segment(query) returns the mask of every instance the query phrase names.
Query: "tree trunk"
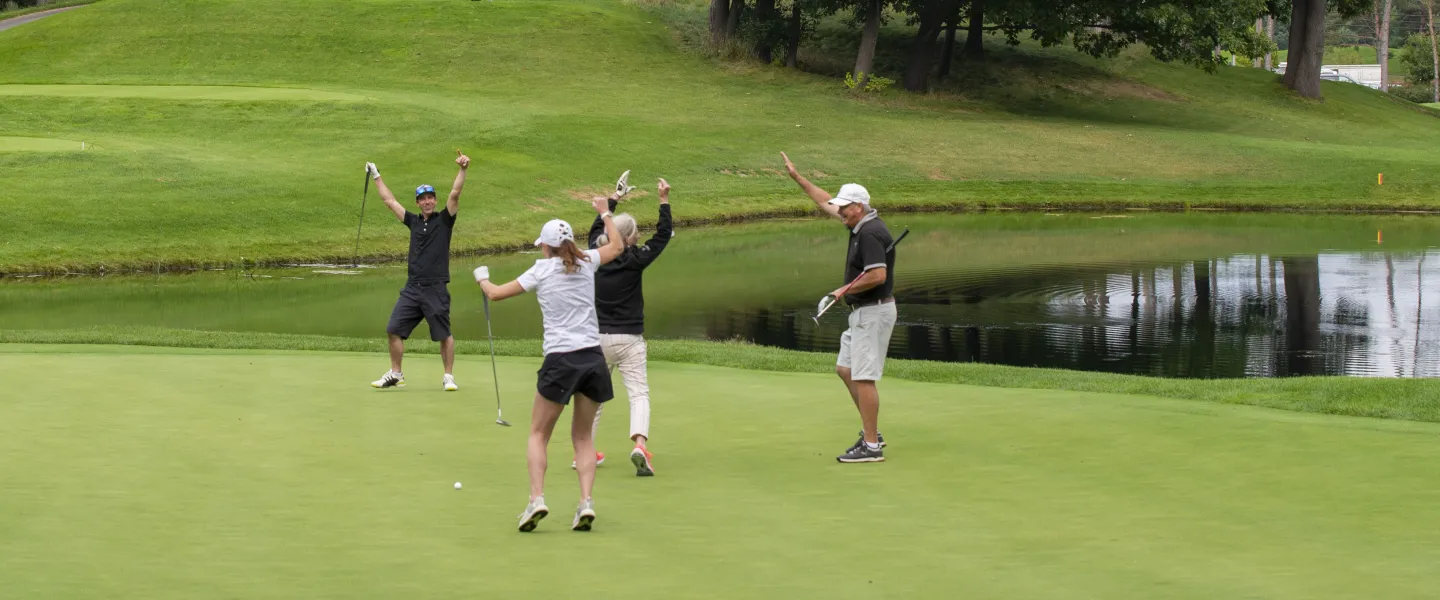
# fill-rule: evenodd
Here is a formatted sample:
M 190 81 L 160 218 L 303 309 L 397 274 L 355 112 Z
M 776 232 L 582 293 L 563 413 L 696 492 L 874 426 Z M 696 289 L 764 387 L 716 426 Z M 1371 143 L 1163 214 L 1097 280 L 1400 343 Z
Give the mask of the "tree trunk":
M 854 76 L 857 82 L 857 88 L 863 88 L 868 82 L 872 74 L 873 63 L 876 49 L 882 7 L 881 0 L 868 0 L 865 7 L 865 20 L 860 44 L 854 69 Z
M 1390 79 L 1388 62 L 1389 58 L 1390 32 L 1393 4 L 1393 0 L 1374 0 L 1377 8 L 1375 17 L 1377 58 L 1381 72 L 1381 91 L 1388 93 Z
M 1316 353 L 1321 347 L 1320 322 L 1320 302 L 1321 294 L 1319 280 L 1318 257 L 1314 256 L 1286 257 L 1281 259 L 1284 269 L 1284 281 L 1286 313 L 1285 347 L 1286 357 L 1284 375 L 1319 375 L 1323 370 L 1323 360 L 1317 357 Z
M 984 33 L 984 0 L 972 0 L 968 15 L 968 26 L 967 37 L 963 55 L 968 60 L 980 61 L 984 59 L 983 37 Z
M 919 14 L 919 25 L 905 74 L 903 84 L 906 90 L 914 92 L 926 92 L 929 88 L 929 78 L 934 62 L 935 48 L 940 33 L 944 27 L 945 16 L 953 12 L 953 0 L 931 0 Z
M 709 28 L 712 43 L 718 46 L 726 40 L 728 36 L 729 10 L 729 0 L 711 0 L 709 11 Z
M 1275 19 L 1274 15 L 1266 15 L 1266 34 L 1269 40 L 1273 42 L 1275 38 Z M 1273 52 L 1267 52 L 1264 57 L 1264 68 L 1267 70 L 1274 70 L 1274 56 Z
M 776 0 L 755 0 L 755 18 L 766 25 L 766 31 L 770 30 L 768 25 L 777 20 L 778 14 L 776 6 Z M 772 37 L 767 34 L 759 37 L 753 50 L 754 57 L 767 64 L 773 61 Z
M 957 28 L 958 15 L 952 14 L 945 26 L 946 37 L 942 47 L 942 52 L 937 77 L 940 81 L 946 79 L 949 75 L 953 59 L 954 50 Z
M 738 32 L 740 23 L 741 16 L 745 9 L 745 0 L 731 0 L 729 10 L 726 28 L 726 38 L 731 39 L 735 37 Z
M 1309 98 L 1321 98 L 1322 94 L 1320 87 L 1320 72 L 1323 60 L 1326 8 L 1326 0 L 1294 0 L 1289 41 L 1289 50 L 1286 70 L 1283 80 L 1284 85 L 1296 91 L 1299 95 Z
M 798 68 L 798 51 L 803 33 L 802 11 L 798 2 L 792 6 L 787 25 L 787 41 L 785 66 L 789 68 Z
M 1262 17 L 1256 19 L 1255 26 L 1255 30 L 1258 35 L 1264 35 L 1264 18 Z M 1262 58 L 1257 56 L 1252 59 L 1252 68 L 1260 68 L 1262 63 Z
M 1440 103 L 1440 42 L 1437 42 L 1434 18 L 1434 0 L 1427 0 L 1426 5 L 1428 20 L 1429 33 L 1432 45 L 1432 102 Z

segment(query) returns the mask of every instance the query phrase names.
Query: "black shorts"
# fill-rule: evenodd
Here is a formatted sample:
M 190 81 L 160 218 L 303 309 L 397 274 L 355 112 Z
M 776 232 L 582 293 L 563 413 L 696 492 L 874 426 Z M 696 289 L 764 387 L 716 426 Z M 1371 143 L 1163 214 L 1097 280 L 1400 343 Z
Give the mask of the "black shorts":
M 428 322 L 432 341 L 442 341 L 451 336 L 450 321 L 450 296 L 445 283 L 435 284 L 407 284 L 400 292 L 400 296 L 393 309 L 386 331 L 406 340 L 422 319 Z
M 602 350 L 599 346 L 568 352 L 547 354 L 538 373 L 537 390 L 542 397 L 562 405 L 567 405 L 574 394 L 581 394 L 599 403 L 607 402 L 614 397 L 610 373 Z

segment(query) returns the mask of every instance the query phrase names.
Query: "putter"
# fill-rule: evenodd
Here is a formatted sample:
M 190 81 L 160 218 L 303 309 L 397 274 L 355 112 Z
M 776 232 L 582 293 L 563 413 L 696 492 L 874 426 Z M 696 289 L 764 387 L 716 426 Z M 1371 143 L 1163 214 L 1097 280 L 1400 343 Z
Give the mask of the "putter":
M 359 223 L 357 226 L 357 234 L 354 251 L 352 258 L 352 268 L 358 266 L 358 247 L 360 239 L 361 231 L 363 227 L 363 219 L 366 202 L 368 198 L 368 189 L 371 177 L 368 167 L 365 174 L 364 190 L 362 194 L 362 204 L 359 219 Z
M 843 297 L 848 290 L 855 282 L 859 280 L 859 275 L 843 288 L 842 288 L 838 297 L 834 297 L 827 295 L 821 299 L 817 309 L 817 314 L 811 318 L 819 326 L 819 318 Z M 903 231 L 901 236 L 895 239 L 892 243 L 886 250 L 887 255 L 891 251 L 909 234 L 910 230 L 907 226 Z
M 498 371 L 496 367 L 495 355 L 493 345 L 493 332 L 491 326 L 491 320 L 488 297 L 482 293 L 483 304 L 487 325 L 487 338 L 489 341 L 490 355 L 492 362 L 492 378 L 495 385 L 497 409 L 497 415 L 496 424 L 510 428 L 511 424 L 503 419 L 503 413 L 501 405 L 500 392 L 498 385 Z

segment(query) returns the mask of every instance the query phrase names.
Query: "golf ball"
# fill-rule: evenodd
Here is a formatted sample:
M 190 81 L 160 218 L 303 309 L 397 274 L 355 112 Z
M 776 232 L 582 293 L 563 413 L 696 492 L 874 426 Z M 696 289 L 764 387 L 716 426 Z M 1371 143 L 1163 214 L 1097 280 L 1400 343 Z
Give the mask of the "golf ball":
M 454 483 L 454 489 L 458 490 L 462 489 L 462 484 L 458 481 Z

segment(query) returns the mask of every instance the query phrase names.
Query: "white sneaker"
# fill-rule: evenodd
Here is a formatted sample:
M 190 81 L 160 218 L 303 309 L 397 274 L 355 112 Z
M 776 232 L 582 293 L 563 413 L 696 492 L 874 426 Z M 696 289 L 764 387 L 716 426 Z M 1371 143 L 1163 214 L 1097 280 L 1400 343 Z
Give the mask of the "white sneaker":
M 582 500 L 578 505 L 572 525 L 572 531 L 590 531 L 596 516 L 593 500 Z
M 519 517 L 519 531 L 524 532 L 529 532 L 534 530 L 538 525 L 539 521 L 548 516 L 548 508 L 545 504 L 543 495 L 530 502 Z
M 445 374 L 442 381 L 444 391 L 457 391 L 458 387 L 455 382 L 453 375 L 449 374 Z
M 403 374 L 392 370 L 387 372 L 382 378 L 371 383 L 372 387 L 378 388 L 401 387 L 405 387 L 405 382 Z

